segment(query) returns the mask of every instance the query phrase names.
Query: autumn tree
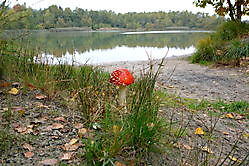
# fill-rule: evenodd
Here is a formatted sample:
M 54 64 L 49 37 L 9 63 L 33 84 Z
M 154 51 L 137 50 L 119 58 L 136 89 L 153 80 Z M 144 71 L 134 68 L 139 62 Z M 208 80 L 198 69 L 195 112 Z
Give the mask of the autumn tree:
M 232 21 L 241 21 L 241 17 L 244 15 L 249 15 L 249 0 L 195 0 L 194 3 L 197 7 L 201 7 L 204 8 L 208 5 L 210 5 L 214 7 L 216 13 L 221 16 L 224 16 L 228 14 Z

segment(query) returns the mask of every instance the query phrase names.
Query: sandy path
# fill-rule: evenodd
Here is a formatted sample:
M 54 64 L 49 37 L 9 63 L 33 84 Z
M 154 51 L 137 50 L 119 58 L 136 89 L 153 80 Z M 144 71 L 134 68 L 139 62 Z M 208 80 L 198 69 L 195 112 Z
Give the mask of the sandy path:
M 249 76 L 241 72 L 237 69 L 225 68 L 220 69 L 203 66 L 196 64 L 191 64 L 187 61 L 180 57 L 173 58 L 169 58 L 164 62 L 164 66 L 161 71 L 158 81 L 159 86 L 161 86 L 178 95 L 182 97 L 204 99 L 216 100 L 217 99 L 222 99 L 230 101 L 235 101 L 244 100 L 249 101 Z M 140 73 L 141 69 L 148 67 L 148 62 L 142 61 L 144 62 L 125 62 L 113 64 L 107 64 L 101 67 L 105 70 L 110 72 L 111 71 L 118 68 L 127 68 L 136 73 Z M 154 63 L 159 63 L 159 61 Z

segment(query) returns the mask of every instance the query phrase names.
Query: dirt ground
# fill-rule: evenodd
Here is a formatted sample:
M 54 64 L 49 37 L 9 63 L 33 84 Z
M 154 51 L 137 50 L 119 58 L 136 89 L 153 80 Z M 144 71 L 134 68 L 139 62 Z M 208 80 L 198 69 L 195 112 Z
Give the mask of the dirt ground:
M 201 66 L 197 64 L 192 64 L 187 61 L 185 57 L 175 57 L 171 58 L 167 58 L 163 64 L 164 65 L 161 70 L 161 73 L 158 80 L 158 85 L 166 89 L 170 92 L 175 93 L 181 97 L 213 100 L 222 99 L 228 101 L 238 101 L 240 100 L 249 101 L 249 73 L 244 72 L 249 69 L 238 68 L 220 67 L 221 68 L 213 67 Z M 134 72 L 138 74 L 142 72 L 142 69 L 147 69 L 150 63 L 144 61 L 142 62 L 126 62 L 106 65 L 101 67 L 105 70 L 110 72 L 111 71 L 118 68 L 127 68 Z M 161 61 L 153 61 L 152 64 L 157 64 Z
M 84 121 L 77 111 L 63 105 L 56 101 L 38 100 L 34 98 L 35 94 L 40 92 L 35 91 L 13 95 L 8 94 L 8 89 L 1 89 L 0 98 L 0 129 L 7 127 L 11 133 L 32 137 L 33 141 L 26 140 L 21 146 L 13 146 L 9 152 L 0 157 L 0 165 L 67 165 L 80 165 L 84 149 L 78 138 L 78 130 L 84 127 Z M 182 129 L 186 129 L 187 134 L 176 141 L 175 146 L 179 148 L 177 152 L 170 151 L 167 155 L 155 154 L 146 156 L 146 165 L 171 165 L 169 166 L 180 165 L 190 166 L 198 165 L 198 161 L 205 159 L 206 154 L 214 154 L 218 157 L 220 153 L 223 159 L 228 157 L 227 162 L 221 165 L 229 165 L 230 162 L 239 164 L 239 160 L 248 155 L 249 136 L 249 120 L 243 117 L 239 119 L 232 118 L 211 116 L 208 112 L 202 111 L 192 112 L 184 107 L 180 108 L 173 108 L 162 106 L 160 110 L 160 115 L 167 121 L 173 121 L 179 123 Z M 212 68 L 189 63 L 181 58 L 171 58 L 166 60 L 160 74 L 157 85 L 182 97 L 214 100 L 221 99 L 232 101 L 244 100 L 249 101 L 249 78 L 244 69 L 226 68 Z M 138 76 L 143 70 L 148 68 L 148 62 L 134 62 L 130 63 L 124 62 L 124 63 L 104 65 L 100 67 L 107 71 L 111 71 L 117 68 L 124 67 L 128 68 Z M 211 138 L 194 134 L 196 128 L 201 127 L 207 133 L 213 129 Z M 6 120 L 8 108 L 18 112 L 13 114 Z M 237 150 L 230 154 L 232 148 Z M 159 60 L 151 63 L 159 64 Z M 249 159 L 243 165 L 249 164 Z M 76 138 L 78 142 L 71 142 Z M 167 132 L 164 137 L 168 137 Z M 17 109 L 15 108 L 22 108 L 23 110 Z M 216 157 L 213 161 L 217 161 Z

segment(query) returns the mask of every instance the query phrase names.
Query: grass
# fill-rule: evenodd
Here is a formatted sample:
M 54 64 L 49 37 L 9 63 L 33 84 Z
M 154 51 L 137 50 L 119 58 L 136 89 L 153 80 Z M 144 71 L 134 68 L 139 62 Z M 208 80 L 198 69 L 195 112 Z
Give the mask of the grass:
M 194 63 L 206 64 L 213 63 L 219 63 L 223 64 L 236 65 L 236 66 L 240 65 L 240 61 L 244 58 L 248 57 L 249 53 L 248 45 L 249 45 L 248 41 L 249 25 L 248 23 L 241 23 L 229 21 L 224 23 L 217 29 L 217 31 L 205 39 L 200 40 L 197 45 L 197 50 L 191 58 L 191 61 Z
M 136 83 L 129 87 L 129 93 L 126 107 L 120 107 L 117 99 L 118 89 L 108 82 L 109 78 L 109 74 L 90 66 L 84 66 L 78 67 L 71 65 L 66 65 L 62 64 L 56 65 L 50 65 L 43 63 L 37 63 L 35 58 L 29 55 L 33 55 L 33 52 L 28 53 L 24 56 L 12 56 L 8 55 L 0 56 L 0 63 L 4 79 L 18 81 L 27 88 L 31 86 L 47 95 L 49 100 L 58 99 L 67 104 L 69 100 L 74 107 L 74 109 L 79 111 L 84 119 L 84 123 L 88 128 L 92 128 L 94 124 L 99 126 L 100 130 L 95 132 L 96 136 L 94 139 L 84 139 L 86 153 L 85 157 L 87 165 L 97 165 L 110 164 L 116 161 L 118 156 L 124 156 L 134 154 L 133 158 L 137 163 L 141 162 L 139 158 L 144 154 L 150 151 L 151 147 L 160 144 L 160 139 L 163 133 L 162 132 L 164 125 L 158 115 L 160 101 L 154 90 L 155 82 L 159 72 L 159 68 L 155 74 L 152 65 L 150 71 L 136 80 Z M 10 141 L 12 140 L 10 136 Z
M 221 114 L 233 113 L 240 114 L 249 119 L 248 107 L 249 109 L 249 103 L 244 101 L 234 102 L 229 102 L 220 101 L 210 102 L 204 100 L 200 101 L 182 98 L 155 89 L 155 83 L 159 73 L 160 68 L 154 69 L 155 66 L 150 66 L 150 70 L 136 79 L 135 83 L 129 87 L 129 93 L 126 107 L 120 107 L 117 101 L 118 89 L 108 82 L 109 78 L 109 74 L 90 66 L 78 66 L 61 64 L 57 65 L 49 65 L 45 63 L 34 63 L 36 59 L 32 56 L 35 52 L 20 51 L 19 56 L 12 56 L 8 55 L 0 56 L 0 64 L 2 72 L 2 77 L 8 81 L 18 81 L 27 88 L 31 85 L 47 95 L 49 100 L 58 100 L 66 105 L 70 105 L 70 110 L 78 111 L 84 119 L 85 126 L 89 129 L 97 128 L 94 132 L 95 137 L 85 137 L 81 139 L 84 144 L 83 164 L 90 165 L 114 165 L 116 161 L 126 164 L 134 163 L 138 165 L 147 162 L 145 157 L 157 152 L 165 152 L 170 156 L 174 155 L 178 157 L 181 155 L 181 150 L 176 148 L 177 143 L 192 134 L 189 130 L 189 122 L 183 123 L 186 120 L 183 111 L 181 119 L 175 119 L 175 112 L 167 118 L 162 119 L 159 111 L 162 107 L 165 109 L 172 108 L 187 111 L 195 113 L 208 111 L 212 118 L 213 112 L 217 113 L 215 118 L 219 119 Z M 0 132 L 0 141 L 5 140 L 0 146 L 5 152 L 9 150 L 12 144 L 10 143 L 14 140 L 21 142 L 22 139 L 17 136 L 10 134 L 8 129 Z M 196 140 L 196 148 L 190 156 L 203 165 L 212 165 L 210 155 L 200 156 L 205 154 L 200 148 L 200 140 Z M 213 132 L 217 122 L 215 120 L 211 125 L 206 127 L 209 133 L 200 139 L 206 143 L 210 143 L 214 138 Z M 5 119 L 11 118 L 10 112 L 6 112 Z M 25 57 L 21 55 L 25 52 Z

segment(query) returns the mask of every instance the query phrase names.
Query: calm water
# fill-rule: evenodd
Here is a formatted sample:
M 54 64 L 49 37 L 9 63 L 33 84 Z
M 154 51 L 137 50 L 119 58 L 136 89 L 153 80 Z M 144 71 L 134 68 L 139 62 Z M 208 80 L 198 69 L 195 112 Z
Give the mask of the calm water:
M 47 62 L 53 64 L 64 63 L 73 64 L 100 64 L 123 61 L 133 61 L 153 59 L 159 59 L 163 57 L 167 54 L 167 57 L 174 56 L 178 56 L 190 54 L 194 52 L 197 41 L 205 37 L 208 32 L 192 31 L 152 31 L 148 32 L 128 32 L 124 33 L 116 32 L 36 32 L 31 35 L 24 41 L 26 47 L 38 50 L 39 54 L 37 58 L 44 62 Z

